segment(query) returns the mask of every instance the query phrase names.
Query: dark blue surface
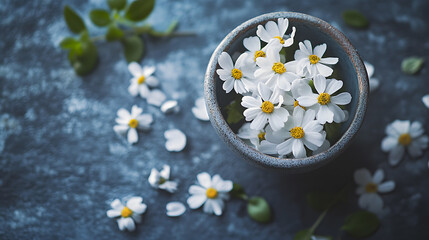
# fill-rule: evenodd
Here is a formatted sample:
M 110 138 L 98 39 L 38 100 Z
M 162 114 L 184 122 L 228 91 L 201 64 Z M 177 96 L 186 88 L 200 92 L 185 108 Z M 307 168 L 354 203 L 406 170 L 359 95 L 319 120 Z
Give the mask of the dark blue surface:
M 396 191 L 383 196 L 385 210 L 379 231 L 369 239 L 428 239 L 429 234 L 423 222 L 429 215 L 428 151 L 419 159 L 406 159 L 395 169 L 387 164 L 387 155 L 381 152 L 380 145 L 386 125 L 396 119 L 429 121 L 428 111 L 421 102 L 421 97 L 429 92 L 426 66 L 418 76 L 407 76 L 400 72 L 401 59 L 411 55 L 428 56 L 429 17 L 427 13 L 429 2 L 425 1 L 286 1 L 158 1 L 155 10 L 148 20 L 161 29 L 167 27 L 170 21 L 176 19 L 180 21 L 180 30 L 191 30 L 197 32 L 197 37 L 166 40 L 146 38 L 147 50 L 143 65 L 156 65 L 163 92 L 178 100 L 182 110 L 179 114 L 166 116 L 140 98 L 132 98 L 127 91 L 129 74 L 118 43 L 97 43 L 100 55 L 99 67 L 91 74 L 83 78 L 77 77 L 67 62 L 67 55 L 57 47 L 62 38 L 70 35 L 62 18 L 62 7 L 68 4 L 85 16 L 85 21 L 93 34 L 104 32 L 89 24 L 88 13 L 94 7 L 108 8 L 103 0 L 83 1 L 17 1 L 5 0 L 0 5 L 0 57 L 0 239 L 282 239 L 291 239 L 296 232 L 312 225 L 319 214 L 305 204 L 305 193 L 314 190 L 336 191 L 346 183 L 351 183 L 349 202 L 332 210 L 316 232 L 335 236 L 347 213 L 358 209 L 352 176 L 354 170 L 365 166 L 372 171 L 380 167 L 384 169 L 387 177 L 396 181 Z M 382 85 L 371 96 L 366 120 L 355 142 L 339 159 L 312 173 L 288 176 L 269 172 L 249 165 L 230 152 L 220 140 L 208 122 L 201 122 L 194 118 L 190 110 L 197 96 L 202 96 L 204 74 L 210 55 L 224 36 L 243 21 L 264 13 L 283 10 L 302 12 L 321 18 L 342 30 L 359 51 L 363 59 L 374 64 L 376 77 L 380 79 Z M 273 222 L 265 225 L 251 221 L 247 216 L 243 202 L 236 200 L 228 201 L 223 217 L 208 215 L 199 210 L 189 210 L 177 220 L 165 216 L 165 203 L 175 200 L 185 202 L 188 195 L 187 189 L 195 180 L 196 173 L 207 171 L 242 184 L 250 195 L 260 195 L 266 198 L 275 212 Z M 155 121 L 150 133 L 140 133 L 138 145 L 130 146 L 113 132 L 114 119 L 118 108 L 129 108 L 135 103 L 154 115 Z M 143 221 L 134 233 L 120 232 L 115 221 L 106 217 L 110 200 L 128 195 L 140 195 L 149 207 Z M 179 191 L 172 195 L 152 189 L 146 180 L 152 167 L 160 168 L 165 163 L 171 165 L 173 178 L 180 180 Z M 172 153 L 165 151 L 163 132 L 170 128 L 179 128 L 188 135 L 188 146 L 184 152 Z M 371 23 L 370 29 L 364 31 L 351 29 L 343 24 L 340 12 L 350 8 L 359 9 L 367 15 Z

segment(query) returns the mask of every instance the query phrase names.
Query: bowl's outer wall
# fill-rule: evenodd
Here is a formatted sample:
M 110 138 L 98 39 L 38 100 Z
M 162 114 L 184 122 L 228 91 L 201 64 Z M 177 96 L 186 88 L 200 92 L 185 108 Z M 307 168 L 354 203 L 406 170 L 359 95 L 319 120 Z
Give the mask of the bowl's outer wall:
M 288 12 L 277 12 L 259 16 L 248 21 L 239 26 L 227 35 L 214 52 L 209 62 L 205 78 L 205 94 L 206 102 L 212 124 L 218 134 L 232 150 L 239 153 L 245 159 L 260 166 L 278 169 L 291 173 L 306 172 L 317 168 L 327 163 L 345 150 L 360 127 L 365 114 L 368 95 L 368 77 L 363 63 L 356 50 L 342 33 L 327 23 L 317 18 L 305 14 Z M 342 124 L 341 130 L 342 136 L 331 148 L 322 153 L 302 159 L 283 159 L 263 154 L 245 143 L 234 133 L 223 117 L 220 108 L 230 103 L 236 97 L 232 93 L 226 94 L 222 87 L 223 82 L 214 71 L 219 68 L 217 63 L 219 55 L 225 50 L 232 56 L 246 51 L 241 41 L 246 37 L 255 36 L 257 26 L 271 20 L 276 21 L 280 17 L 289 19 L 289 27 L 287 33 L 289 33 L 292 26 L 297 28 L 294 44 L 289 49 L 298 49 L 298 43 L 309 39 L 314 46 L 326 43 L 328 48 L 323 57 L 339 57 L 339 62 L 335 65 L 333 77 L 342 80 L 344 84 L 343 88 L 352 95 L 352 101 L 347 107 L 349 118 L 347 122 Z M 290 61 L 294 59 L 286 59 Z

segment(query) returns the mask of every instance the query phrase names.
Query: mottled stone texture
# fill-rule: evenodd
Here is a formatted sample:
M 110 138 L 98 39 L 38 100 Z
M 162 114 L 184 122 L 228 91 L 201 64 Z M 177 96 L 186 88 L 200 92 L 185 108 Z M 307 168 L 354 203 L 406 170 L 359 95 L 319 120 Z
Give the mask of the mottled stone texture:
M 127 91 L 129 74 L 118 43 L 98 43 L 100 59 L 98 68 L 88 76 L 81 78 L 76 76 L 68 64 L 66 54 L 58 48 L 59 41 L 70 34 L 62 18 L 62 7 L 67 3 L 85 16 L 85 21 L 93 34 L 103 32 L 91 25 L 87 16 L 90 9 L 97 7 L 106 8 L 104 0 L 32 1 L 3 0 L 0 6 L 0 95 L 0 239 L 279 239 L 292 239 L 295 232 L 311 225 L 319 214 L 305 204 L 305 193 L 314 190 L 336 191 L 346 183 L 350 183 L 349 201 L 333 210 L 317 231 L 321 234 L 338 235 L 338 230 L 347 213 L 358 209 L 352 177 L 355 168 L 366 167 L 372 171 L 379 167 L 384 168 L 387 178 L 396 180 L 397 188 L 394 192 L 384 196 L 385 209 L 380 230 L 369 239 L 429 239 L 429 232 L 423 223 L 429 214 L 429 182 L 427 165 L 429 152 L 417 159 L 406 159 L 395 169 L 387 165 L 387 156 L 379 149 L 385 126 L 395 119 L 419 120 L 426 124 L 429 120 L 428 111 L 421 102 L 421 97 L 429 92 L 427 64 L 418 76 L 407 76 L 400 72 L 401 59 L 411 55 L 429 56 L 428 2 L 423 0 L 409 1 L 219 1 L 189 0 L 177 1 L 159 0 L 149 20 L 160 28 L 166 27 L 170 20 L 180 20 L 180 30 L 191 30 L 197 33 L 196 37 L 162 40 L 146 38 L 147 49 L 143 64 L 154 64 L 157 68 L 156 76 L 162 81 L 162 88 L 170 98 L 178 99 L 182 110 L 179 114 L 166 116 L 140 98 L 132 98 Z M 202 96 L 204 72 L 212 52 L 224 36 L 243 21 L 264 13 L 281 10 L 303 12 L 323 19 L 342 30 L 350 39 L 364 59 L 374 64 L 381 86 L 371 97 L 366 120 L 355 142 L 340 158 L 315 172 L 299 175 L 283 175 L 251 166 L 232 153 L 220 140 L 209 123 L 195 119 L 190 110 L 197 96 Z M 200 210 L 189 210 L 177 220 L 165 216 L 165 203 L 175 200 L 186 202 L 188 186 L 194 182 L 196 174 L 202 171 L 220 174 L 243 185 L 250 194 L 265 196 L 275 211 L 273 222 L 265 225 L 254 222 L 247 217 L 244 204 L 237 200 L 229 201 L 222 217 L 209 216 Z M 141 134 L 138 145 L 130 146 L 112 130 L 117 109 L 121 107 L 129 108 L 135 103 L 154 115 L 155 122 L 150 132 Z M 143 221 L 134 233 L 120 232 L 115 221 L 106 217 L 109 200 L 132 194 L 142 196 L 149 207 Z M 147 181 L 151 167 L 159 168 L 166 163 L 171 165 L 173 177 L 180 181 L 179 191 L 172 195 L 152 189 Z M 163 132 L 170 128 L 179 128 L 187 134 L 189 143 L 185 151 L 171 154 L 165 150 Z M 371 23 L 369 30 L 355 30 L 343 25 L 340 12 L 349 8 L 358 9 L 367 15 Z

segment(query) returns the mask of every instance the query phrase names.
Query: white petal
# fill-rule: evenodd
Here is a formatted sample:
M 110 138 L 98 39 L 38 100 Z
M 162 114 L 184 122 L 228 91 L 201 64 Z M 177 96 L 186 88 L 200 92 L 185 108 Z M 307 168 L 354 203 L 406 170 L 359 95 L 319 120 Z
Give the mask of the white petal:
M 302 158 L 306 157 L 306 153 L 303 142 L 301 140 L 297 139 L 296 138 L 293 142 L 292 148 L 292 152 L 295 158 Z
M 218 216 L 222 215 L 223 203 L 222 199 L 217 198 L 219 199 L 214 199 L 210 202 L 212 202 L 212 205 L 213 213 Z
M 378 191 L 381 193 L 387 193 L 393 191 L 395 187 L 395 182 L 393 181 L 388 181 L 383 183 L 378 186 Z
M 330 98 L 330 99 L 332 103 L 339 105 L 345 105 L 350 103 L 352 98 L 349 92 L 344 92 Z
M 133 201 L 133 202 L 128 201 L 127 203 L 127 207 L 128 207 L 134 212 L 138 214 L 141 214 L 145 212 L 147 208 L 147 205 L 143 203 L 137 201 Z
M 128 69 L 133 76 L 135 77 L 139 77 L 143 75 L 143 71 L 141 67 L 138 63 L 134 62 L 132 62 L 128 65 Z
M 260 97 L 256 98 L 249 96 L 244 96 L 242 99 L 241 105 L 246 108 L 252 108 L 257 107 L 255 108 L 260 108 L 262 104 L 262 101 Z
M 128 123 L 129 119 L 131 119 L 131 115 L 128 110 L 124 109 L 125 108 L 120 108 L 117 112 L 118 117 L 122 119 L 125 119 Z
M 118 217 L 121 215 L 121 211 L 117 210 L 115 210 L 111 209 L 113 210 L 108 210 L 107 213 L 106 213 L 109 218 L 113 218 Z
M 220 56 L 219 57 L 218 62 L 221 67 L 226 70 L 230 71 L 234 68 L 232 60 L 230 56 L 227 52 L 222 52 Z
M 114 129 L 115 132 L 119 135 L 125 135 L 129 128 L 129 126 L 127 125 L 115 125 L 113 129 Z
M 277 154 L 278 152 L 276 148 L 277 146 L 277 144 L 271 143 L 266 140 L 262 140 L 258 148 L 259 151 L 266 154 Z
M 138 141 L 138 137 L 137 132 L 135 128 L 130 128 L 127 135 L 127 139 L 130 144 L 133 144 L 137 142 Z
M 326 122 L 331 123 L 332 123 L 334 115 L 334 113 L 325 105 L 321 105 L 317 114 L 317 120 L 320 122 L 318 123 L 325 124 Z
M 422 101 L 427 108 L 429 108 L 429 94 L 426 94 L 426 95 L 422 97 Z
M 124 219 L 123 221 L 124 227 L 130 231 L 134 231 L 135 229 L 135 224 L 132 218 L 128 217 L 129 218 L 122 218 Z
M 333 72 L 333 69 L 321 63 L 317 63 L 315 66 L 317 67 L 318 73 L 319 73 L 325 77 L 326 77 L 330 76 Z
M 195 107 L 192 108 L 192 112 L 195 117 L 200 120 L 204 121 L 208 121 L 209 119 L 209 117 L 205 103 L 204 98 L 197 98 L 195 102 Z
M 213 200 L 211 199 L 206 199 L 208 200 L 204 203 L 203 210 L 206 213 L 212 214 L 213 212 L 213 206 L 212 208 Z
M 164 164 L 163 167 L 163 168 L 160 172 L 160 174 L 164 179 L 169 180 L 170 178 L 170 173 L 171 169 L 169 165 Z
M 396 147 L 392 149 L 389 153 L 388 159 L 391 166 L 395 166 L 399 163 L 402 158 L 404 154 L 405 149 L 404 148 L 402 145 L 397 145 Z
M 317 97 L 317 96 L 315 93 L 314 95 L 308 96 L 302 96 L 297 98 L 299 99 L 297 99 L 300 105 L 305 107 L 309 107 L 314 105 L 318 102 Z
M 376 213 L 380 213 L 383 207 L 383 201 L 379 195 L 375 193 L 366 193 L 362 195 L 361 195 L 358 201 L 359 206 L 363 209 L 365 209 L 371 212 Z
M 143 111 L 143 109 L 138 107 L 137 105 L 133 105 L 131 111 L 131 117 L 134 118 L 135 118 L 140 115 Z
M 205 203 L 207 199 L 206 195 L 192 195 L 187 199 L 187 203 L 191 209 L 196 209 L 200 207 Z
M 314 50 L 314 55 L 316 55 L 320 58 L 322 58 L 322 57 L 326 50 L 327 46 L 325 43 L 323 44 L 321 44 L 315 47 Z
M 236 81 L 231 78 L 230 78 L 224 82 L 223 87 L 223 88 L 226 92 L 227 93 L 231 92 L 231 91 L 234 87 L 234 81 Z
M 372 181 L 372 177 L 368 169 L 362 168 L 361 169 L 357 169 L 354 173 L 354 179 L 355 181 L 358 185 L 365 186 Z
M 250 128 L 256 130 L 262 130 L 265 126 L 268 120 L 265 114 L 261 113 L 259 113 L 251 123 Z M 248 108 L 246 111 L 249 110 Z
M 214 175 L 212 180 L 212 184 L 215 189 L 219 192 L 226 192 L 226 193 L 232 190 L 233 186 L 233 185 L 232 181 L 227 180 L 223 180 L 219 175 Z
M 152 187 L 157 188 L 158 188 L 159 184 L 160 174 L 158 170 L 154 168 L 153 167 L 149 176 L 148 181 Z
M 372 182 L 378 185 L 381 183 L 384 178 L 384 171 L 381 169 L 377 169 L 372 178 Z
M 365 61 L 364 64 L 368 74 L 368 77 L 371 78 L 373 76 L 374 72 L 374 66 L 370 63 Z
M 166 206 L 166 211 L 167 216 L 171 217 L 175 217 L 180 216 L 186 211 L 186 208 L 184 204 L 180 202 L 168 202 Z
M 128 88 L 128 91 L 131 95 L 135 97 L 136 95 L 137 97 L 139 86 L 140 85 L 133 83 L 132 82 Z
M 204 188 L 198 185 L 191 185 L 188 190 L 189 194 L 194 195 L 205 195 L 207 190 Z
M 326 86 L 326 78 L 319 74 L 315 76 L 314 81 L 314 85 L 316 89 L 319 94 L 325 92 Z
M 111 209 L 118 210 L 122 210 L 123 206 L 124 207 L 119 199 L 116 199 L 110 203 L 110 206 L 113 208 Z
M 261 113 L 261 109 L 259 108 L 248 108 L 250 109 L 246 109 L 243 113 L 244 117 L 245 115 L 246 121 L 250 121 L 252 120 Z
M 286 155 L 292 152 L 293 142 L 294 139 L 293 138 L 289 138 L 289 139 L 282 143 L 277 146 L 277 150 L 280 155 Z
M 387 152 L 391 151 L 392 149 L 398 145 L 398 141 L 397 138 L 395 138 L 387 136 L 382 141 L 381 147 L 382 151 Z
M 141 97 L 145 99 L 149 97 L 150 93 L 150 91 L 146 84 L 142 84 L 138 86 L 138 90 L 140 97 Z
M 380 84 L 379 80 L 376 78 L 372 78 L 370 79 L 369 80 L 370 92 L 377 90 Z
M 152 105 L 159 107 L 166 99 L 166 95 L 161 91 L 157 89 L 153 90 L 152 90 L 147 98 L 147 102 Z
M 162 104 L 160 109 L 161 109 L 162 112 L 167 114 L 170 113 L 175 113 L 179 112 L 179 109 L 178 102 L 174 100 L 169 100 Z
M 159 185 L 159 189 L 165 190 L 171 193 L 173 193 L 177 191 L 178 183 L 174 181 L 167 181 L 163 183 L 164 184 Z
M 256 37 L 249 37 L 244 39 L 243 42 L 244 47 L 250 51 L 256 51 L 260 50 L 260 46 L 261 46 L 259 37 L 254 36 Z
M 265 84 L 261 83 L 259 83 L 258 86 L 258 91 L 264 102 L 265 101 L 266 101 L 270 99 L 272 92 Z
M 208 188 L 212 187 L 211 178 L 211 176 L 206 172 L 201 172 L 203 173 L 199 173 L 197 176 L 198 183 L 202 186 L 207 189 Z
M 157 87 L 159 84 L 159 82 L 157 78 L 153 76 L 149 76 L 151 77 L 148 77 L 145 81 L 146 84 L 151 87 Z
M 319 61 L 319 63 L 332 65 L 337 63 L 339 59 L 334 57 L 330 57 L 326 58 L 321 58 Z
M 410 136 L 411 134 L 412 139 L 419 137 L 424 133 L 424 130 L 421 123 L 417 121 L 415 121 L 411 124 L 409 132 Z
M 150 126 L 153 121 L 153 118 L 151 114 L 143 114 L 135 118 L 138 122 L 138 129 L 145 130 L 150 129 Z
M 334 79 L 330 79 L 329 83 L 327 85 L 326 90 L 325 92 L 331 95 L 333 94 L 342 88 L 343 84 L 343 82 L 339 80 Z
M 147 78 L 148 78 L 154 73 L 156 69 L 155 66 L 146 66 L 144 67 L 143 67 L 142 71 L 144 76 Z
M 172 151 L 177 152 L 181 151 L 185 148 L 186 144 L 187 141 L 186 136 L 183 132 L 177 129 L 171 129 L 164 132 L 164 136 L 166 139 L 166 141 L 165 146 L 168 151 Z

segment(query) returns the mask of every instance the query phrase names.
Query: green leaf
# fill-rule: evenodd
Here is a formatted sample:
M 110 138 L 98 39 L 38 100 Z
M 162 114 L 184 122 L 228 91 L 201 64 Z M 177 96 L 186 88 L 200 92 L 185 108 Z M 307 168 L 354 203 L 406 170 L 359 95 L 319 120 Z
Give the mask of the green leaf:
M 308 229 L 304 229 L 306 230 L 302 230 L 296 233 L 294 237 L 294 240 L 311 240 L 311 237 L 313 233 Z
M 310 80 L 309 83 L 310 88 L 311 87 L 313 92 L 317 92 L 315 88 L 313 80 Z
M 93 23 L 97 26 L 104 27 L 102 26 L 107 26 L 111 21 L 109 13 L 105 10 L 101 9 L 95 9 L 90 12 L 90 18 Z
M 80 53 L 74 50 L 70 50 L 68 57 L 70 63 L 78 75 L 83 75 L 87 74 L 92 70 L 94 69 L 97 63 L 98 55 L 96 47 L 92 42 L 81 42 L 82 50 L 82 52 Z
M 65 37 L 60 43 L 60 47 L 64 49 L 68 49 L 68 50 L 80 48 L 81 47 L 81 43 L 77 40 L 73 38 L 69 37 Z
M 271 209 L 267 201 L 261 197 L 251 197 L 248 202 L 247 209 L 249 216 L 254 220 L 261 223 L 266 223 L 270 221 L 271 219 Z
M 233 183 L 233 188 L 230 192 L 230 194 L 232 197 L 239 198 L 245 200 L 248 198 L 245 192 L 243 187 L 240 185 L 236 183 Z
M 87 30 L 83 31 L 80 35 L 80 40 L 83 42 L 87 42 L 91 41 L 90 38 L 89 34 Z
M 124 48 L 124 52 L 127 62 L 131 62 L 135 61 L 137 62 L 142 58 L 143 54 L 144 46 L 141 38 L 135 35 L 134 36 L 128 37 L 122 40 L 122 43 Z
M 424 62 L 424 58 L 416 57 L 408 57 L 402 61 L 401 68 L 404 73 L 412 75 L 418 73 L 418 72 L 421 68 Z
M 369 26 L 369 22 L 365 16 L 359 11 L 355 10 L 347 10 L 342 13 L 342 17 L 346 24 L 352 27 L 357 28 L 366 28 Z
M 70 30 L 74 33 L 79 33 L 86 29 L 85 25 L 81 17 L 74 11 L 68 6 L 66 5 L 64 8 L 64 18 L 67 25 Z
M 121 10 L 126 6 L 126 2 L 128 1 L 125 0 L 107 0 L 107 2 L 110 8 L 112 9 Z
M 341 137 L 341 133 L 340 131 L 341 125 L 342 124 L 333 122 L 331 123 L 326 123 L 324 126 L 326 133 L 326 138 L 331 144 L 332 145 Z
M 233 101 L 228 105 L 225 108 L 227 116 L 227 120 L 226 118 L 228 124 L 234 124 L 240 122 L 244 117 L 243 113 L 244 109 L 241 105 L 241 96 L 240 98 Z
M 358 238 L 362 238 L 367 237 L 375 233 L 379 226 L 379 221 L 378 217 L 374 214 L 370 212 L 366 211 L 357 211 L 347 217 L 344 224 L 341 228 L 341 230 L 343 230 L 352 236 Z
M 122 39 L 124 35 L 123 31 L 115 25 L 114 26 L 113 24 L 109 26 L 105 36 L 107 41 L 114 41 Z
M 148 17 L 152 11 L 154 7 L 155 3 L 155 0 L 136 0 L 130 4 L 127 10 L 126 9 L 125 17 L 130 20 L 133 21 L 137 22 L 142 20 Z

